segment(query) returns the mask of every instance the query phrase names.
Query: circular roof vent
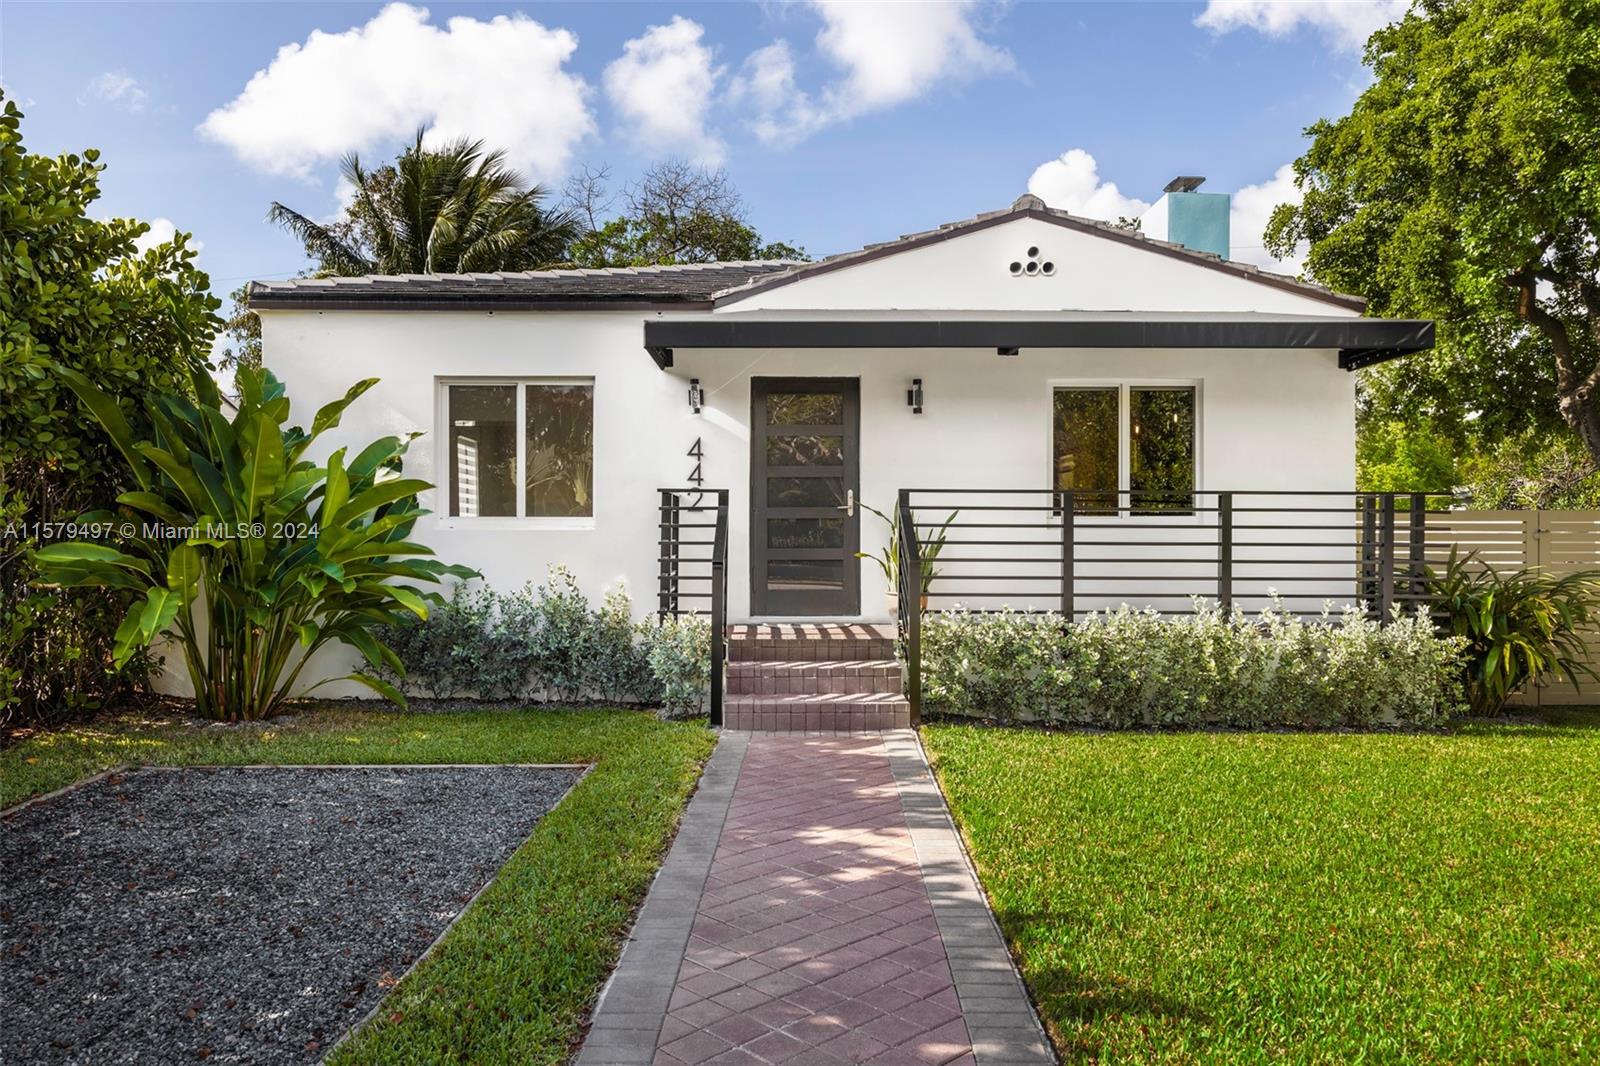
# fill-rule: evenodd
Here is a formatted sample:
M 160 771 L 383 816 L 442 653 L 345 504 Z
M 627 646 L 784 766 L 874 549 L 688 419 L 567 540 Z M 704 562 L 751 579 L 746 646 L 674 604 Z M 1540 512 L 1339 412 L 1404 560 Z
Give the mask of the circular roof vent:
M 1040 249 L 1036 246 L 1027 247 L 1025 258 L 1011 261 L 1008 266 L 1008 273 L 1014 277 L 1024 277 L 1053 276 L 1056 271 L 1056 264 L 1051 260 L 1042 258 Z

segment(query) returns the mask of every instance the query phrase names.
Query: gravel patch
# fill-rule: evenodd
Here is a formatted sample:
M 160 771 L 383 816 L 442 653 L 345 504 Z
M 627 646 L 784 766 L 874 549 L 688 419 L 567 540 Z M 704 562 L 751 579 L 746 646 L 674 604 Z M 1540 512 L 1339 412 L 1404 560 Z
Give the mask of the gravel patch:
M 1 1061 L 6 1063 L 315 1062 L 395 984 L 581 776 L 581 769 L 513 766 L 405 767 L 146 768 L 114 774 L 7 815 L 0 827 L 0 935 Z

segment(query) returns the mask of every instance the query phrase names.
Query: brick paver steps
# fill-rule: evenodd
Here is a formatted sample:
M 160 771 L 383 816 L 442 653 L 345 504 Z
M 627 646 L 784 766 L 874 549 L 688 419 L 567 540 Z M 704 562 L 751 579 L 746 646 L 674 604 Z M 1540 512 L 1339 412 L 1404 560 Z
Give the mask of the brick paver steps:
M 735 625 L 728 629 L 727 695 L 724 704 L 724 726 L 736 730 L 835 732 L 876 731 L 910 726 L 910 703 L 904 696 L 902 670 L 895 656 L 894 627 L 851 623 Z

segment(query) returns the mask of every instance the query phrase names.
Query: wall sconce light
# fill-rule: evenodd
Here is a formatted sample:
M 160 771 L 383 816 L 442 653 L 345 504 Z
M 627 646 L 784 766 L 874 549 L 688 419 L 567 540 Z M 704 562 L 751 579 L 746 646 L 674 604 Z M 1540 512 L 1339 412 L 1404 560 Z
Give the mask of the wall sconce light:
M 1019 347 L 1007 347 L 1003 346 L 997 348 L 997 355 L 1004 357 L 1017 357 L 1020 353 Z
M 704 391 L 701 386 L 698 378 L 692 378 L 689 384 L 687 392 L 689 405 L 692 413 L 699 414 L 702 410 L 704 402 Z
M 907 391 L 907 402 L 913 414 L 923 414 L 923 386 L 921 377 L 912 380 L 911 386 Z

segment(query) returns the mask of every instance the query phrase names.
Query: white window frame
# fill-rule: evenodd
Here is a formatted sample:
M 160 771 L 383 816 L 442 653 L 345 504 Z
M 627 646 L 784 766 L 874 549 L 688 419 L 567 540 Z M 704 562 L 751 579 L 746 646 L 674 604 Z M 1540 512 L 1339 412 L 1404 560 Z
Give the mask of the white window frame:
M 440 529 L 526 529 L 583 531 L 596 529 L 595 516 L 529 516 L 523 513 L 526 507 L 525 471 L 526 445 L 526 385 L 587 386 L 594 390 L 597 385 L 593 377 L 570 376 L 451 376 L 435 378 L 435 424 L 441 431 L 436 434 L 436 468 L 439 472 L 437 520 Z M 450 450 L 449 390 L 453 386 L 516 386 L 516 438 L 515 497 L 518 514 L 513 516 L 452 516 L 448 514 L 455 472 L 455 459 Z M 598 401 L 597 397 L 593 428 L 598 429 Z M 594 466 L 595 481 L 599 481 L 599 469 Z
M 1202 379 L 1168 378 L 1065 378 L 1049 380 L 1046 385 L 1045 418 L 1045 484 L 1053 489 L 1055 485 L 1054 466 L 1054 395 L 1061 389 L 1118 389 L 1118 491 L 1126 494 L 1131 488 L 1131 390 L 1143 388 L 1191 388 L 1194 394 L 1194 487 L 1197 508 L 1203 506 L 1198 497 L 1204 490 L 1203 440 L 1204 394 Z M 1122 513 L 1113 516 L 1074 515 L 1075 524 L 1108 525 L 1131 523 L 1155 525 L 1196 524 L 1205 511 L 1171 515 Z M 1059 517 L 1052 515 L 1052 521 L 1059 521 Z

